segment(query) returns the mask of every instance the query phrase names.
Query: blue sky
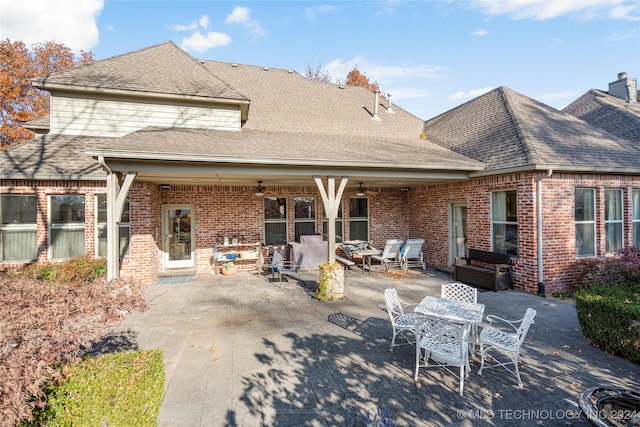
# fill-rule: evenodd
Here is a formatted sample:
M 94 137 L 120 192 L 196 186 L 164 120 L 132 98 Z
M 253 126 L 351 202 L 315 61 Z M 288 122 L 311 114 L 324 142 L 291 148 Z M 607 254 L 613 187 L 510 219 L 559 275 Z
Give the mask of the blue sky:
M 394 103 L 423 119 L 431 118 L 494 88 L 505 86 L 559 109 L 592 88 L 606 90 L 619 72 L 626 71 L 630 77 L 640 78 L 640 2 L 623 0 L 565 0 L 337 1 L 138 1 L 116 0 L 0 0 L 0 39 L 21 40 L 28 45 L 53 40 L 73 48 L 93 51 L 95 59 L 101 59 L 172 40 L 198 58 L 291 69 L 303 74 L 308 67 L 322 66 L 334 79 L 343 78 L 355 66 L 388 93 Z

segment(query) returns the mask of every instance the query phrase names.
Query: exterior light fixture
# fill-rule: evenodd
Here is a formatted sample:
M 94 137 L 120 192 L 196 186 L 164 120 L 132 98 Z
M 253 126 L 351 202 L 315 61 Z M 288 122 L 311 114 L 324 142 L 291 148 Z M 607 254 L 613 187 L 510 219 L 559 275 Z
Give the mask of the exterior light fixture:
M 365 196 L 365 189 L 363 188 L 363 184 L 361 181 L 359 184 L 359 188 L 357 189 L 356 196 L 361 197 Z

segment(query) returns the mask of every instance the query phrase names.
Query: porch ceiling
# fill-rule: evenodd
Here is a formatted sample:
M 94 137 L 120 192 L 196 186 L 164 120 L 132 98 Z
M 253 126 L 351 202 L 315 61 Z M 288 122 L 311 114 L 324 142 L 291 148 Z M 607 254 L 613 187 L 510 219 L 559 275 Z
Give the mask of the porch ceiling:
M 467 171 L 452 170 L 399 168 L 359 167 L 299 166 L 240 164 L 220 164 L 189 162 L 154 162 L 117 159 L 107 159 L 106 162 L 111 171 L 125 173 L 132 171 L 137 172 L 136 181 L 149 182 L 159 184 L 180 185 L 257 186 L 257 181 L 262 181 L 262 187 L 281 187 L 316 186 L 313 177 L 340 176 L 349 176 L 349 187 L 357 187 L 361 181 L 367 189 L 380 188 L 409 188 L 444 182 L 468 179 Z

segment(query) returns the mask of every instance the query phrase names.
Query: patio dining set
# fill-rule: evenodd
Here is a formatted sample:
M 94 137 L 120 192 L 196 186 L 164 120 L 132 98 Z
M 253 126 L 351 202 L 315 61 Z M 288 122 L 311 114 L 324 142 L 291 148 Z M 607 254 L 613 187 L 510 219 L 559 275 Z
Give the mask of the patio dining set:
M 427 296 L 416 304 L 407 303 L 400 298 L 395 288 L 386 289 L 384 295 L 385 302 L 393 330 L 390 351 L 399 345 L 410 344 L 416 347 L 414 382 L 418 380 L 420 368 L 443 367 L 460 379 L 459 394 L 463 396 L 465 378 L 469 376 L 470 369 L 469 357 L 476 354 L 476 343 L 479 344 L 481 364 L 477 375 L 482 375 L 484 369 L 501 366 L 516 376 L 519 388 L 523 387 L 519 370 L 520 358 L 520 348 L 535 317 L 537 311 L 528 307 L 523 316 L 516 320 L 509 320 L 490 314 L 485 318 L 489 323 L 478 332 L 479 325 L 483 322 L 485 306 L 477 301 L 477 288 L 458 282 L 442 284 L 440 297 Z M 450 370 L 450 368 L 458 368 L 458 374 Z

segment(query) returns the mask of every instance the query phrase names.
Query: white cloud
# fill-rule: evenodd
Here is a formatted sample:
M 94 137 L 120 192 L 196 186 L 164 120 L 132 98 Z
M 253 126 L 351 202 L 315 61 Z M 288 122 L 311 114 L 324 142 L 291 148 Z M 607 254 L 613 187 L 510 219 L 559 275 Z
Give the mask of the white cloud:
M 486 30 L 482 29 L 476 31 L 471 33 L 472 35 L 473 36 L 478 37 L 482 37 L 487 35 L 488 34 Z
M 370 62 L 363 56 L 358 56 L 346 61 L 340 59 L 332 61 L 324 67 L 332 76 L 337 76 L 344 78 L 352 70 L 357 66 L 358 70 L 367 76 L 371 82 L 378 82 L 380 85 L 385 84 L 390 84 L 398 79 L 415 78 L 425 79 L 435 77 L 440 70 L 440 67 L 422 64 L 405 66 L 392 66 L 376 64 Z
M 88 51 L 97 45 L 99 38 L 99 31 L 97 25 L 97 19 L 104 6 L 104 0 L 59 0 L 55 1 L 47 0 L 0 0 L 0 39 L 7 39 L 24 42 L 27 47 L 37 43 L 52 41 L 63 44 L 76 53 L 81 50 Z
M 226 18 L 224 23 L 231 23 L 244 25 L 252 34 L 262 35 L 267 33 L 259 24 L 256 20 L 251 19 L 250 14 L 250 9 L 245 7 L 237 6 Z
M 172 27 L 173 30 L 178 31 L 197 31 L 199 28 L 206 29 L 209 27 L 209 19 L 207 15 L 203 15 L 196 21 L 194 21 L 186 25 L 181 24 L 177 24 Z
M 624 0 L 473 0 L 472 5 L 491 15 L 509 15 L 514 19 L 533 19 L 542 20 L 553 19 L 561 16 L 579 13 L 588 18 L 592 18 L 600 16 L 607 16 L 618 19 L 633 19 L 633 14 L 640 13 L 640 5 L 636 2 L 631 2 Z
M 574 99 L 581 94 L 580 92 L 573 90 L 564 91 L 539 95 L 534 99 L 544 102 L 553 101 L 561 99 Z
M 214 48 L 222 46 L 228 46 L 231 42 L 231 37 L 226 34 L 217 32 L 210 32 L 203 34 L 197 31 L 190 36 L 183 39 L 181 45 L 186 50 L 201 53 Z
M 320 15 L 326 15 L 334 12 L 338 8 L 331 5 L 323 5 L 321 6 L 304 8 L 303 14 L 308 20 L 313 21 Z
M 457 92 L 449 96 L 447 99 L 452 100 L 456 100 L 471 99 L 479 96 L 492 90 L 493 89 L 490 85 L 489 87 L 472 89 L 466 92 Z

